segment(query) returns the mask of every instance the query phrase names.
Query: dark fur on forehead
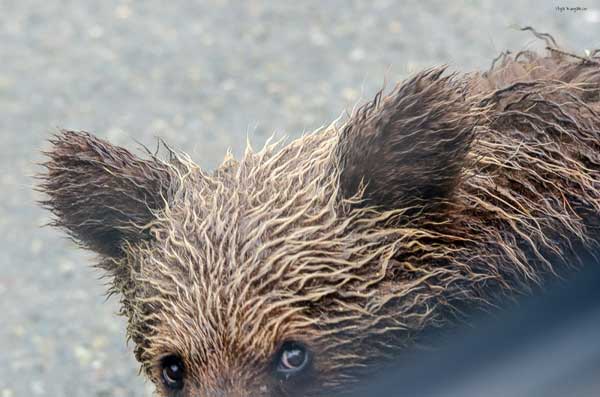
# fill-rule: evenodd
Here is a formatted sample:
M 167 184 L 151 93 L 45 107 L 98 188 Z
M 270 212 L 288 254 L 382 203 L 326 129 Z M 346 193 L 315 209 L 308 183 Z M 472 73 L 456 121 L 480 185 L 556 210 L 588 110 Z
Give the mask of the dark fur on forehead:
M 379 206 L 383 208 L 397 208 L 426 203 L 430 206 L 447 197 L 456 185 L 473 137 L 475 118 L 463 94 L 463 87 L 456 81 L 454 75 L 442 76 L 445 66 L 422 72 L 398 86 L 389 94 L 378 93 L 373 101 L 366 104 L 355 113 L 342 131 L 338 148 L 341 169 L 340 186 L 345 196 L 351 196 L 359 190 L 361 183 L 366 183 L 365 204 Z
M 41 176 L 40 190 L 46 193 L 48 198 L 41 203 L 56 215 L 53 225 L 66 229 L 73 238 L 87 247 L 100 253 L 111 257 L 120 255 L 122 242 L 126 241 L 133 242 L 145 237 L 141 230 L 143 226 L 153 220 L 153 212 L 163 207 L 174 179 L 170 167 L 153 156 L 147 160 L 139 158 L 124 148 L 118 147 L 85 132 L 62 131 L 50 141 L 53 145 L 51 150 L 46 153 L 50 160 L 43 164 L 48 171 Z

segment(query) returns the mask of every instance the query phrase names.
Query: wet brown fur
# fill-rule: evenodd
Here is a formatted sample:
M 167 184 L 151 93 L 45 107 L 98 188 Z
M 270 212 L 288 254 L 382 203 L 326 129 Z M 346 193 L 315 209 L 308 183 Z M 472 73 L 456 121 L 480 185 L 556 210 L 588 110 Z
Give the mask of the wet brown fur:
M 182 396 L 233 396 L 328 395 L 334 390 L 345 389 L 377 362 L 413 344 L 423 330 L 455 324 L 464 305 L 485 307 L 538 285 L 549 274 L 563 273 L 596 249 L 600 233 L 600 68 L 597 58 L 578 59 L 552 49 L 545 57 L 528 52 L 504 56 L 486 73 L 446 74 L 443 67 L 421 72 L 386 94 L 381 92 L 344 122 L 304 136 L 285 146 L 269 143 L 258 153 L 249 148 L 239 162 L 230 156 L 214 173 L 204 173 L 185 155 L 169 150 L 166 161 L 153 154 L 144 160 L 87 133 L 63 131 L 53 140 L 41 187 L 48 197 L 44 204 L 56 215 L 56 223 L 83 245 L 102 254 L 101 267 L 114 277 L 113 292 L 121 294 L 123 313 L 129 318 L 128 334 L 136 344 L 135 355 L 161 395 L 169 395 L 160 381 L 160 358 L 177 353 L 184 359 L 187 377 Z M 304 342 L 315 355 L 311 370 L 302 381 L 283 382 L 272 376 L 273 356 L 285 339 Z

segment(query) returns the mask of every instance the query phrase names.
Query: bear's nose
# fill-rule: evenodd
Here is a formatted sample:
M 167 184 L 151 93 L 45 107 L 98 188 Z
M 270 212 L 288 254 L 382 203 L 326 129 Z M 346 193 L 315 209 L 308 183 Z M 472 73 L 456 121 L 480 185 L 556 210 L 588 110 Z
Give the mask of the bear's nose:
M 195 391 L 190 394 L 196 397 L 270 397 L 269 389 L 265 384 L 260 386 L 251 388 L 242 386 L 234 387 L 229 386 L 229 387 L 218 388 L 207 390 L 201 390 Z
M 201 397 L 261 397 L 266 395 L 259 393 L 254 394 L 248 391 L 242 391 L 220 390 L 216 390 L 214 391 L 207 392 L 196 394 L 194 396 Z

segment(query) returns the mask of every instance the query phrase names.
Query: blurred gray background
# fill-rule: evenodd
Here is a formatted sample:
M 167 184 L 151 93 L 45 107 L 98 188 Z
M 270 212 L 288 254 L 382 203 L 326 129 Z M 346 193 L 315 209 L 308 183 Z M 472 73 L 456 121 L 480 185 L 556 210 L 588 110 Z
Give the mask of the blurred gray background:
M 93 256 L 80 251 L 57 231 L 39 227 L 49 220 L 48 214 L 36 207 L 31 177 L 38 169 L 34 163 L 41 160 L 40 149 L 47 148 L 46 139 L 59 128 L 88 130 L 134 150 L 138 141 L 152 147 L 158 135 L 177 148 L 185 150 L 203 167 L 215 167 L 229 147 L 239 156 L 248 136 L 254 147 L 260 147 L 271 133 L 293 137 L 328 123 L 360 101 L 371 97 L 385 80 L 390 84 L 421 68 L 447 62 L 454 69 L 487 68 L 500 50 L 537 46 L 531 34 L 519 32 L 514 26 L 532 25 L 540 31 L 551 32 L 561 45 L 577 52 L 600 47 L 600 4 L 589 1 L 566 2 L 432 1 L 203 1 L 58 1 L 0 0 L 0 274 L 0 397 L 29 396 L 150 396 L 152 388 L 136 375 L 138 369 L 124 337 L 124 320 L 115 316 L 119 299 L 106 300 L 100 274 L 90 266 Z M 556 6 L 580 6 L 587 11 L 558 11 Z

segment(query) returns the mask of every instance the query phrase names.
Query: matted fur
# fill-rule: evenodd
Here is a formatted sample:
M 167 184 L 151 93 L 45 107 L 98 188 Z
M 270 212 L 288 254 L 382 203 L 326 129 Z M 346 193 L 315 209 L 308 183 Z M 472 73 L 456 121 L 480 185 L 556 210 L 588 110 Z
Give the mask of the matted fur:
M 121 294 L 123 313 L 129 319 L 128 334 L 135 343 L 136 356 L 161 395 L 169 395 L 160 380 L 160 359 L 173 353 L 182 356 L 186 369 L 184 396 L 232 396 L 329 395 L 335 390 L 344 390 L 379 361 L 414 343 L 425 329 L 453 324 L 464 307 L 486 307 L 538 284 L 547 276 L 577 265 L 579 258 L 593 253 L 600 235 L 600 69 L 597 59 L 579 60 L 554 50 L 547 57 L 528 53 L 505 57 L 487 73 L 444 75 L 444 67 L 424 71 L 363 106 L 345 122 L 316 131 L 287 144 L 269 143 L 258 153 L 249 148 L 239 161 L 229 156 L 214 173 L 205 173 L 186 156 L 171 151 L 168 161 L 152 155 L 147 161 L 86 133 L 63 132 L 53 139 L 42 187 L 49 197 L 45 203 L 57 216 L 55 221 L 79 241 L 104 255 L 100 266 L 114 276 L 113 292 Z M 314 353 L 313 367 L 301 381 L 278 381 L 272 374 L 274 355 L 285 340 L 301 341 Z

